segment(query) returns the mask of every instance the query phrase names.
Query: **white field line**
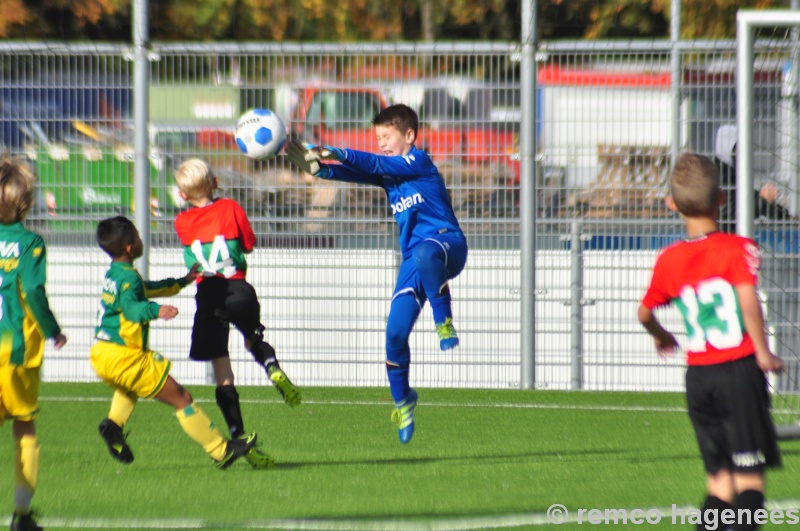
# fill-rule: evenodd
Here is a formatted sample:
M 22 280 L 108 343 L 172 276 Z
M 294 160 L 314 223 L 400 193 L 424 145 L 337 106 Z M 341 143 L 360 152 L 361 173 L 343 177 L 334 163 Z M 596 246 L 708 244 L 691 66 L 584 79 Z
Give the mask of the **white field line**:
M 582 411 L 649 412 L 680 413 L 686 413 L 686 409 L 682 407 L 672 407 L 625 405 L 573 405 L 551 404 L 499 403 L 424 402 L 420 400 L 419 405 L 426 407 L 434 407 L 453 408 L 457 407 L 474 408 L 515 409 L 571 410 Z M 312 400 L 303 400 L 303 404 L 318 405 L 347 406 L 370 406 L 391 407 L 391 402 L 385 401 Z M 39 400 L 43 402 L 110 402 L 111 394 L 107 397 L 52 396 L 40 396 Z M 284 404 L 280 399 L 240 399 L 240 403 L 257 404 Z M 216 403 L 211 399 L 196 399 L 201 403 Z
M 687 413 L 686 408 L 674 406 L 603 405 L 575 405 L 553 404 L 496 403 L 468 403 L 426 402 L 421 401 L 419 405 L 427 407 L 435 407 L 454 408 L 458 407 L 473 408 L 553 410 L 628 412 Z M 392 405 L 387 401 L 359 401 L 337 400 L 303 400 L 303 404 L 343 406 L 372 406 L 389 407 Z M 46 402 L 109 402 L 112 397 L 40 396 L 38 400 Z M 240 403 L 259 404 L 284 404 L 280 399 L 240 399 Z M 795 414 L 795 411 L 782 408 L 772 408 L 773 413 L 784 414 Z M 196 401 L 202 403 L 216 403 L 211 399 L 197 399 Z
M 40 523 L 47 528 L 99 529 L 145 529 L 150 530 L 173 529 L 261 529 L 288 531 L 466 531 L 470 530 L 511 528 L 525 526 L 537 526 L 556 525 L 549 520 L 547 513 L 524 513 L 520 514 L 494 515 L 424 520 L 414 519 L 300 519 L 280 518 L 217 522 L 199 518 L 80 518 L 42 517 Z M 641 508 L 644 513 L 653 514 L 656 510 L 661 516 L 661 523 L 671 524 L 676 517 L 675 525 L 688 523 L 689 511 L 698 510 L 691 506 L 678 506 L 673 516 L 673 507 Z M 770 500 L 766 505 L 767 510 L 800 511 L 800 499 Z M 578 523 L 577 510 L 573 509 L 568 517 L 558 523 Z M 0 519 L 3 526 L 11 523 L 9 518 Z M 612 509 L 617 511 L 622 525 L 622 509 Z M 678 511 L 687 518 L 682 522 Z M 625 515 L 634 509 L 627 509 Z M 607 510 L 600 508 L 601 513 Z
M 424 407 L 463 408 L 523 409 L 540 410 L 606 411 L 610 412 L 687 413 L 686 408 L 673 406 L 601 405 L 580 405 L 505 403 L 466 403 L 426 402 L 420 401 L 419 405 Z M 390 407 L 391 403 L 382 401 L 315 400 L 303 400 L 303 404 L 343 406 L 371 406 Z M 39 400 L 45 402 L 105 402 L 110 401 L 110 397 L 39 396 Z M 240 399 L 240 403 L 259 404 L 283 404 L 282 400 L 272 399 Z M 773 408 L 771 412 L 775 414 L 796 415 L 796 411 L 784 408 Z M 211 399 L 196 399 L 201 403 L 216 403 Z

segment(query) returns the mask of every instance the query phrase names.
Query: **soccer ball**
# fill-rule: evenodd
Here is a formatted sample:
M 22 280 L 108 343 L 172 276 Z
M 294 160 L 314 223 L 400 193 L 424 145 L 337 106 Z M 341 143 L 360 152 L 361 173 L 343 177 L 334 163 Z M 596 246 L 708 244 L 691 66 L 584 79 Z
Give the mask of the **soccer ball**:
M 235 132 L 235 139 L 239 148 L 246 156 L 258 160 L 263 160 L 275 157 L 285 144 L 286 138 L 286 128 L 280 117 L 270 110 L 257 108 L 249 110 L 242 115 L 238 121 Z

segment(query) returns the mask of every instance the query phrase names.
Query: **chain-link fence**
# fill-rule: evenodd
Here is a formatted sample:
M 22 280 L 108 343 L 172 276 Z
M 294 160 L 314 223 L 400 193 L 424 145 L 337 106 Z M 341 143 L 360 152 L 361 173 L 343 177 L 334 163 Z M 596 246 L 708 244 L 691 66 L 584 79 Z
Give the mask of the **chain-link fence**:
M 381 189 L 317 180 L 296 171 L 282 156 L 268 162 L 254 162 L 237 152 L 231 136 L 236 118 L 249 107 L 268 107 L 284 118 L 290 138 L 375 152 L 377 146 L 369 119 L 388 103 L 405 102 L 420 114 L 419 146 L 430 152 L 449 188 L 454 207 L 471 245 L 467 268 L 452 284 L 455 323 L 463 342 L 457 350 L 440 353 L 429 309 L 424 311 L 412 336 L 413 375 L 416 386 L 515 387 L 520 380 L 520 167 L 519 163 L 520 91 L 519 46 L 498 44 L 374 45 L 203 45 L 154 45 L 151 51 L 150 122 L 151 228 L 150 277 L 179 276 L 185 271 L 171 220 L 184 206 L 173 185 L 172 172 L 182 160 L 197 156 L 208 159 L 219 177 L 222 195 L 237 199 L 246 209 L 258 237 L 257 251 L 249 257 L 249 277 L 260 296 L 267 337 L 294 378 L 304 385 L 384 385 L 384 329 L 398 261 L 394 220 Z M 698 43 L 621 45 L 620 43 L 542 44 L 538 49 L 536 250 L 536 384 L 541 387 L 634 390 L 682 390 L 683 360 L 660 361 L 635 316 L 657 250 L 681 236 L 682 224 L 663 204 L 672 150 L 670 132 L 678 116 L 682 147 L 714 156 L 721 126 L 735 123 L 734 42 Z M 102 216 L 133 212 L 132 67 L 128 48 L 5 44 L 0 47 L 0 140 L 10 151 L 28 155 L 40 180 L 38 204 L 30 220 L 49 242 L 49 294 L 71 340 L 63 352 L 49 352 L 47 379 L 91 380 L 87 357 L 106 259 L 93 243 L 93 227 Z M 176 299 L 182 314 L 174 322 L 153 324 L 151 346 L 173 360 L 180 381 L 205 382 L 206 367 L 186 360 L 193 309 L 193 287 Z M 231 342 L 239 383 L 264 381 L 237 339 Z M 778 112 L 766 97 L 780 86 L 783 65 L 778 61 L 762 75 L 779 83 L 758 100 L 765 114 Z M 670 68 L 672 53 L 681 54 L 682 78 L 674 81 Z M 667 313 L 666 322 L 675 331 L 683 330 L 677 313 Z M 680 92 L 680 109 L 674 109 L 675 86 Z

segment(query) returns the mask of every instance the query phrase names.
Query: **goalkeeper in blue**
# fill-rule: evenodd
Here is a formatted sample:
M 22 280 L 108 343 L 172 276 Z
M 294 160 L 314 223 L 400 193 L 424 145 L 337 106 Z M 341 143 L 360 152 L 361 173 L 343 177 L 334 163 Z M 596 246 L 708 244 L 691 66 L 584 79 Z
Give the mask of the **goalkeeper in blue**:
M 364 152 L 327 146 L 310 146 L 295 140 L 287 146 L 287 155 L 293 163 L 308 173 L 320 178 L 377 186 L 384 189 L 399 229 L 399 244 L 403 259 L 391 301 L 386 334 L 386 366 L 391 393 L 395 403 L 392 419 L 397 425 L 400 443 L 409 443 L 414 433 L 414 411 L 419 395 L 409 384 L 410 355 L 409 336 L 426 300 L 430 301 L 441 350 L 449 350 L 460 344 L 453 323 L 449 280 L 455 278 L 464 268 L 468 252 L 467 241 L 455 216 L 443 178 L 427 153 L 415 147 L 419 122 L 416 113 L 406 105 L 398 104 L 384 109 L 372 120 L 382 156 Z

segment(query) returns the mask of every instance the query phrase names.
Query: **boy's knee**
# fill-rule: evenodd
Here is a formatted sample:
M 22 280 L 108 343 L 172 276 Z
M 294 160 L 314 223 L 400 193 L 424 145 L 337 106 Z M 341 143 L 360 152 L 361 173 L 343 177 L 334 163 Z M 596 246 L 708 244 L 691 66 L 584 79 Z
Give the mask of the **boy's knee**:
M 416 247 L 413 254 L 415 263 L 418 267 L 428 264 L 435 260 L 442 260 L 439 256 L 440 248 L 437 244 L 430 242 L 424 242 Z
M 410 363 L 410 354 L 408 349 L 387 349 L 386 365 L 388 369 L 408 367 Z
M 193 402 L 193 398 L 191 394 L 187 389 L 182 386 L 179 385 L 179 395 L 182 400 L 186 402 L 191 403 Z
M 250 352 L 254 346 L 263 341 L 265 329 L 264 325 L 259 325 L 256 329 L 249 333 L 246 329 L 241 331 L 245 334 L 244 335 L 245 346 Z
M 386 348 L 387 352 L 399 350 L 406 348 L 408 341 L 408 336 L 400 331 L 398 330 L 394 330 L 388 329 L 386 335 Z

